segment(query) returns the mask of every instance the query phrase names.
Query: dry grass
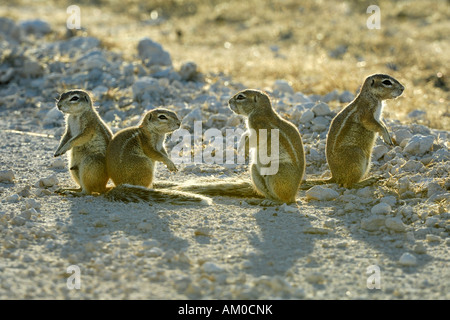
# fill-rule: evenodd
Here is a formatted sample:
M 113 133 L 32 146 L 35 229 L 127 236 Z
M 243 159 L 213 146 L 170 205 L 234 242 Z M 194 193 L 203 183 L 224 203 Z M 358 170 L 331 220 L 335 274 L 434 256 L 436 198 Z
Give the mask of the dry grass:
M 137 42 L 145 35 L 161 43 L 171 54 L 176 67 L 186 61 L 195 61 L 204 73 L 223 73 L 249 87 L 261 88 L 270 87 L 276 79 L 285 79 L 291 82 L 294 88 L 307 94 L 325 94 L 335 89 L 356 91 L 366 75 L 374 73 L 389 73 L 406 85 L 406 90 L 402 98 L 389 102 L 386 109 L 387 117 L 398 119 L 404 122 L 411 121 L 405 116 L 411 111 L 417 109 L 427 111 L 426 125 L 440 129 L 450 130 L 449 89 L 448 79 L 450 60 L 450 4 L 447 0 L 361 1 L 321 1 L 307 0 L 300 2 L 295 0 L 273 1 L 267 0 L 225 1 L 203 0 L 156 0 L 150 1 L 120 0 L 114 1 L 79 1 L 82 17 L 82 26 L 86 28 L 88 34 L 100 37 L 108 47 L 123 53 L 128 58 L 135 59 Z M 61 4 L 49 1 L 20 1 L 0 8 L 0 14 L 20 19 L 39 18 L 47 20 L 58 30 L 64 32 L 67 6 L 74 3 Z M 368 15 L 365 9 L 375 1 L 381 10 L 381 30 L 370 30 L 365 26 Z M 346 48 L 340 56 L 332 57 L 329 53 L 340 48 Z

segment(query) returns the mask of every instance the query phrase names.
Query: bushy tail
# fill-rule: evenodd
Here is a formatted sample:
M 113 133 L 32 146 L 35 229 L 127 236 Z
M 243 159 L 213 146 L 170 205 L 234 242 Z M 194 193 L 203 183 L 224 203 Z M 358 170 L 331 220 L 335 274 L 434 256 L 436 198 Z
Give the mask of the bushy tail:
M 301 183 L 299 188 L 302 190 L 305 190 L 309 189 L 314 186 L 319 185 L 321 185 L 333 183 L 336 181 L 332 178 L 327 178 L 329 179 L 319 179 L 305 180 Z
M 199 180 L 188 181 L 182 184 L 175 186 L 174 189 L 182 191 L 211 196 L 244 197 L 250 198 L 254 197 L 259 198 L 263 198 L 263 196 L 256 192 L 251 182 L 243 180 L 229 179 L 221 181 L 218 180 L 214 181 L 197 179 Z
M 209 205 L 212 203 L 212 199 L 202 196 L 176 190 L 158 190 L 150 189 L 140 186 L 126 184 L 122 184 L 109 190 L 105 194 L 106 198 L 111 201 L 118 201 L 127 203 L 130 202 L 138 202 L 142 201 L 163 203 L 178 204 L 195 203 L 205 205 Z

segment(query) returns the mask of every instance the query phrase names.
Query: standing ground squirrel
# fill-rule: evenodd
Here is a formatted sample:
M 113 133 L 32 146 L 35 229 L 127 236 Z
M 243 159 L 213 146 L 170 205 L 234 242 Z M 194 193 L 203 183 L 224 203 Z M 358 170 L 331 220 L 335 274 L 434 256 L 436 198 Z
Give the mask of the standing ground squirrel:
M 229 108 L 237 114 L 245 116 L 249 132 L 244 135 L 250 142 L 250 149 L 252 153 L 250 167 L 251 182 L 247 181 L 240 182 L 236 181 L 207 183 L 192 183 L 182 186 L 178 186 L 178 189 L 203 194 L 242 197 L 264 197 L 269 200 L 265 204 L 276 203 L 291 203 L 296 201 L 296 195 L 305 171 L 305 158 L 302 140 L 298 129 L 291 123 L 281 118 L 273 109 L 268 95 L 261 91 L 248 89 L 237 93 L 229 100 Z M 276 170 L 271 173 L 266 161 L 262 161 L 261 154 L 262 149 L 271 155 L 271 168 L 273 164 Z M 272 141 L 272 135 L 279 138 Z M 266 137 L 259 138 L 266 132 Z M 278 157 L 273 157 L 278 150 Z
M 384 100 L 396 98 L 402 94 L 404 86 L 391 76 L 383 74 L 375 74 L 366 78 L 357 97 L 347 106 L 337 114 L 331 123 L 326 142 L 326 151 L 327 161 L 333 176 L 328 180 L 321 180 L 326 183 L 335 182 L 347 188 L 358 182 L 363 183 L 372 179 L 362 180 L 370 169 L 371 156 L 377 132 L 387 144 L 393 145 L 390 135 L 381 117 Z
M 190 201 L 208 203 L 210 199 L 205 197 L 181 192 L 146 189 L 152 187 L 155 173 L 156 161 L 160 161 L 164 163 L 170 171 L 177 171 L 175 164 L 170 160 L 164 146 L 164 141 L 167 134 L 179 128 L 181 123 L 177 116 L 174 112 L 162 108 L 158 108 L 147 112 L 138 126 L 124 129 L 116 133 L 113 137 L 107 149 L 106 158 L 107 172 L 114 183 L 117 187 L 111 189 L 107 194 L 107 198 L 114 200 L 128 201 L 132 201 L 129 193 L 132 192 L 140 199 L 158 201 L 173 200 Z
M 60 156 L 69 151 L 69 166 L 71 175 L 74 181 L 81 187 L 80 191 L 85 194 L 102 193 L 106 192 L 106 185 L 109 179 L 106 168 L 106 152 L 108 144 L 112 137 L 112 133 L 97 113 L 93 106 L 91 98 L 88 93 L 82 90 L 71 90 L 62 94 L 57 102 L 57 106 L 66 116 L 66 130 L 54 155 L 55 157 Z

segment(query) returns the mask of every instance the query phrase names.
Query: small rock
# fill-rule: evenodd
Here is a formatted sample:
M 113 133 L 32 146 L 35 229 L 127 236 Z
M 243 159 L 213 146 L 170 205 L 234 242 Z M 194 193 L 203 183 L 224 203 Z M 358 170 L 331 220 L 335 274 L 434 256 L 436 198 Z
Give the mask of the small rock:
M 315 186 L 307 191 L 306 190 L 306 195 L 307 199 L 319 200 L 323 201 L 327 201 L 335 199 L 339 197 L 339 193 L 332 189 L 321 186 Z
M 223 114 L 212 114 L 208 119 L 206 123 L 206 126 L 210 128 L 222 128 L 226 124 L 228 120 L 228 116 L 227 116 Z
M 186 115 L 182 120 L 181 126 L 182 128 L 193 129 L 196 121 L 202 121 L 202 113 L 200 107 L 196 108 Z
M 411 138 L 412 136 L 412 134 L 410 130 L 406 129 L 399 129 L 394 132 L 394 137 L 397 143 L 397 144 L 401 146 L 403 141 Z
M 41 206 L 40 202 L 39 202 L 34 199 L 26 199 L 25 202 L 25 208 L 28 209 L 32 208 L 36 210 L 40 210 Z
M 425 167 L 423 165 L 421 162 L 413 160 L 410 160 L 401 166 L 401 169 L 406 172 L 420 172 L 421 169 Z
M 13 183 L 15 178 L 14 173 L 12 170 L 1 170 L 0 173 L 0 182 L 7 183 Z
M 54 107 L 48 111 L 44 117 L 42 124 L 43 124 L 44 128 L 51 128 L 57 126 L 62 126 L 64 122 L 64 115 L 56 106 Z
M 26 210 L 25 210 L 21 212 L 20 216 L 25 219 L 28 220 L 33 216 L 37 215 L 38 214 L 36 210 L 37 209 L 31 208 Z
M 160 245 L 159 241 L 152 239 L 147 240 L 143 241 L 142 246 L 145 249 L 150 249 L 156 247 L 158 247 Z
M 188 63 L 184 63 L 181 67 L 179 73 L 181 77 L 181 80 L 186 81 L 194 81 L 198 75 L 197 66 L 194 62 L 186 62 Z
M 314 112 L 310 110 L 306 110 L 301 116 L 299 120 L 300 123 L 304 124 L 310 122 L 315 116 Z
M 66 163 L 63 159 L 59 158 L 56 159 L 55 158 L 51 164 L 50 163 L 50 168 L 57 169 L 65 169 L 66 167 Z
M 334 90 L 330 92 L 322 97 L 321 101 L 328 103 L 332 101 L 337 101 L 339 98 L 339 94 L 337 90 Z
M 435 138 L 432 136 L 424 136 L 420 134 L 417 134 L 412 137 L 408 142 L 405 147 L 403 151 L 410 154 L 419 156 L 425 154 L 426 152 L 431 151 L 434 141 Z
M 140 78 L 132 85 L 133 97 L 136 101 L 147 101 L 150 96 L 151 98 L 151 94 L 156 94 L 160 93 L 162 89 L 159 84 L 158 80 L 154 78 L 146 76 Z
M 311 120 L 312 127 L 311 129 L 316 132 L 320 132 L 325 130 L 328 128 L 330 121 L 326 118 L 322 116 L 318 116 Z
M 413 248 L 414 252 L 418 254 L 426 254 L 427 251 L 426 248 L 422 242 L 420 242 L 416 244 Z
M 406 231 L 406 227 L 402 221 L 399 217 L 389 217 L 385 219 L 385 224 L 388 229 L 398 232 L 404 232 Z
M 273 89 L 277 91 L 292 94 L 294 94 L 294 91 L 292 87 L 288 81 L 284 80 L 276 80 L 273 85 Z
M 148 251 L 146 255 L 150 257 L 158 257 L 163 255 L 164 251 L 158 247 L 154 247 L 152 248 Z
M 316 116 L 325 116 L 330 114 L 331 112 L 330 108 L 329 108 L 328 104 L 327 104 L 323 102 L 318 102 L 312 109 L 312 110 Z
M 385 214 L 389 214 L 391 211 L 392 210 L 390 205 L 382 202 L 376 205 L 371 209 L 371 213 L 377 215 Z
M 438 183 L 434 182 L 429 182 L 427 186 L 427 197 L 430 197 L 436 194 L 438 194 L 444 192 L 444 190 Z
M 238 127 L 241 122 L 241 116 L 232 114 L 234 115 L 229 117 L 227 121 L 226 126 L 233 127 Z
M 38 19 L 34 20 L 29 20 L 21 22 L 19 25 L 24 31 L 27 34 L 33 34 L 39 36 L 41 36 L 47 34 L 51 32 L 51 28 L 49 24 L 46 22 L 42 20 Z
M 396 197 L 394 196 L 386 196 L 381 199 L 380 200 L 381 203 L 386 203 L 390 205 L 391 207 L 396 205 L 397 201 Z
M 129 239 L 123 236 L 123 238 L 122 236 L 119 240 L 119 243 L 120 247 L 128 247 L 130 242 Z
M 426 115 L 427 114 L 426 111 L 420 110 L 414 110 L 410 112 L 407 116 L 410 118 L 424 118 Z
M 343 91 L 339 96 L 339 102 L 344 103 L 348 103 L 354 100 L 355 97 L 353 93 L 349 91 Z
M 148 66 L 156 65 L 167 66 L 172 66 L 172 61 L 169 53 L 164 50 L 160 44 L 155 42 L 148 38 L 144 38 L 139 42 L 137 47 L 138 51 L 138 55 L 141 60 Z
M 24 61 L 21 71 L 21 74 L 26 77 L 30 77 L 34 78 L 42 76 L 44 73 L 44 68 L 38 61 L 30 59 L 28 59 Z
M 296 92 L 292 97 L 292 99 L 294 103 L 298 103 L 302 104 L 303 103 L 308 103 L 312 101 L 307 96 L 300 92 Z
M 218 266 L 212 262 L 205 262 L 202 266 L 204 272 L 209 273 L 219 273 L 224 271 L 224 269 L 223 268 Z
M 375 162 L 376 161 L 383 157 L 389 150 L 387 146 L 383 145 L 378 145 L 374 147 L 372 153 L 372 158 Z
M 415 256 L 411 254 L 406 252 L 407 253 L 403 253 L 398 262 L 399 262 L 400 265 L 405 266 L 413 266 L 417 265 L 417 260 Z
M 427 234 L 426 237 L 426 241 L 429 242 L 440 242 L 441 240 L 441 238 L 437 235 L 431 234 Z
M 40 179 L 36 184 L 36 187 L 42 188 L 46 188 L 51 187 L 58 184 L 58 180 L 55 174 L 45 178 Z
M 20 196 L 18 194 L 15 194 L 11 195 L 7 197 L 6 196 L 6 201 L 12 203 L 16 203 L 20 200 Z
M 375 231 L 380 229 L 380 228 L 385 226 L 385 222 L 386 218 L 383 216 L 376 215 L 361 220 L 361 228 L 367 231 Z

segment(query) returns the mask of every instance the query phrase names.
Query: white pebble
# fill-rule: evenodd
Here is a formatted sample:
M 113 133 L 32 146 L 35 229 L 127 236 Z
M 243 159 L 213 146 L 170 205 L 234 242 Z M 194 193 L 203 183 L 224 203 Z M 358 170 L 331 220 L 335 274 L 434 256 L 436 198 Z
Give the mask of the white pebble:
M 332 189 L 320 186 L 314 186 L 306 192 L 306 196 L 308 200 L 309 199 L 327 201 L 335 199 L 339 197 L 339 193 Z
M 202 267 L 203 267 L 203 271 L 207 273 L 219 273 L 224 271 L 224 269 L 223 268 L 218 266 L 212 262 L 205 262 Z
M 440 242 L 441 240 L 442 239 L 438 236 L 433 234 L 427 234 L 426 237 L 426 241 L 431 242 Z
M 285 203 L 279 207 L 285 211 L 283 212 L 292 213 L 298 212 L 298 208 L 296 207 L 290 206 Z
M 15 177 L 14 176 L 14 172 L 11 170 L 1 170 L 0 173 L 0 182 L 12 183 Z
M 276 80 L 273 85 L 273 89 L 278 91 L 287 93 L 292 94 L 294 93 L 294 91 L 289 82 L 285 80 Z
M 157 247 L 154 247 L 152 248 L 148 251 L 146 255 L 150 257 L 157 257 L 162 256 L 164 252 L 163 251 L 163 250 Z
M 391 211 L 391 206 L 388 204 L 383 202 L 376 205 L 371 209 L 371 213 L 376 215 L 385 214 L 389 214 Z
M 51 187 L 58 184 L 58 180 L 55 174 L 50 176 L 45 178 L 40 179 L 36 184 L 37 187 L 42 188 Z
M 376 161 L 383 157 L 389 150 L 387 146 L 383 145 L 378 145 L 374 147 L 372 153 L 372 158 L 375 162 Z
M 323 102 L 318 102 L 311 110 L 313 111 L 316 116 L 325 116 L 330 114 L 331 112 L 330 108 L 329 108 L 328 104 L 327 104 Z
M 307 123 L 313 119 L 314 119 L 315 115 L 313 111 L 309 110 L 306 110 L 301 116 L 299 120 L 299 122 L 303 124 Z
M 407 253 L 403 253 L 398 262 L 399 262 L 400 265 L 405 266 L 414 266 L 417 264 L 417 260 L 415 256 L 411 254 L 406 252 Z
M 41 204 L 37 201 L 34 199 L 26 199 L 25 202 L 25 208 L 28 209 L 32 208 L 36 210 L 39 210 L 41 208 Z
M 15 194 L 11 195 L 7 197 L 6 196 L 6 201 L 11 203 L 15 203 L 19 201 L 20 197 L 18 194 Z
M 56 169 L 62 169 L 66 168 L 66 163 L 63 159 L 59 158 L 55 159 L 51 164 L 50 167 Z
M 375 231 L 379 229 L 380 228 L 385 226 L 385 219 L 387 219 L 383 216 L 380 216 L 376 215 L 361 220 L 361 228 L 367 231 Z
M 385 220 L 385 224 L 388 229 L 398 232 L 404 232 L 406 231 L 406 227 L 402 221 L 399 217 L 389 217 Z
M 418 155 L 418 156 L 422 155 L 431 150 L 432 147 L 434 142 L 434 137 L 432 136 L 425 136 L 418 134 L 416 135 L 415 135 L 409 140 L 404 149 L 404 152 L 414 155 Z

